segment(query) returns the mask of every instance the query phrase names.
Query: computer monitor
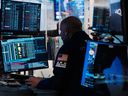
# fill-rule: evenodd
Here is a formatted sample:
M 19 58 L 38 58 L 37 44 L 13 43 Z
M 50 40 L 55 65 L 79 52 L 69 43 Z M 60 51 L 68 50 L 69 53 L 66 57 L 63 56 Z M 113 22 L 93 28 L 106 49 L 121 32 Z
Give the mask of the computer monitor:
M 92 30 L 96 31 L 100 33 L 105 33 L 109 32 L 109 9 L 105 7 L 100 7 L 96 6 L 94 7 L 93 18 L 93 26 Z
M 81 82 L 81 85 L 86 88 L 88 88 L 94 90 L 97 95 L 95 96 L 120 96 L 120 95 L 125 93 L 127 88 L 126 85 L 127 85 L 126 83 L 128 79 L 127 76 L 128 70 L 127 51 L 127 47 L 126 45 L 114 44 L 99 42 L 92 41 L 88 41 L 87 44 L 87 49 L 86 49 L 84 65 L 83 70 Z M 112 92 L 112 90 L 115 90 L 115 92 Z M 106 94 L 112 94 L 110 95 L 105 95 Z M 128 95 L 124 95 L 122 96 L 126 96 Z M 103 94 L 105 94 L 104 95 L 100 95 Z
M 114 35 L 124 35 L 124 30 L 122 25 L 124 24 L 122 14 L 122 4 L 121 0 L 106 0 L 106 4 L 105 2 L 104 6 L 100 6 L 102 5 L 99 1 L 99 5 L 96 6 L 94 5 L 93 17 L 93 21 L 92 30 L 96 31 L 102 34 L 103 33 L 108 33 Z M 97 1 L 93 2 L 95 3 Z
M 121 34 L 122 36 L 123 33 L 123 29 L 122 27 L 123 23 L 123 19 L 122 21 L 123 17 L 122 19 L 122 13 L 121 0 L 112 0 L 108 1 L 110 2 L 110 31 L 114 34 Z
M 62 19 L 68 16 L 75 16 L 79 18 L 83 23 L 84 21 L 84 2 L 86 1 L 82 0 L 54 0 L 54 10 L 55 20 L 57 20 Z
M 2 10 L 1 15 L 1 31 L 2 33 L 5 32 L 16 31 L 18 34 L 18 32 L 27 34 L 29 32 L 34 33 L 39 31 L 40 29 L 40 20 L 41 8 L 41 4 L 37 3 L 23 2 L 19 1 L 7 0 L 2 0 L 1 3 L 2 3 L 1 10 Z
M 114 44 L 99 42 L 92 41 L 88 41 L 87 44 L 87 48 L 85 58 L 84 66 L 83 71 L 83 75 L 81 84 L 84 86 L 88 87 L 92 87 L 93 89 L 94 85 L 94 79 L 105 79 L 105 77 L 104 77 L 106 73 L 105 70 L 110 69 L 114 69 L 110 71 L 114 73 L 109 73 L 106 75 L 114 75 L 118 77 L 118 76 L 122 76 L 123 78 L 124 74 L 122 73 L 128 69 L 127 64 L 127 46 L 118 44 Z
M 45 37 L 44 35 L 40 36 L 28 37 L 21 38 L 19 37 L 11 39 L 7 38 L 9 39 L 4 39 L 0 40 L 1 51 L 0 52 L 1 52 L 2 60 L 3 69 L 5 73 L 12 72 L 22 71 L 34 69 L 47 68 L 48 66 L 48 56 L 46 48 Z

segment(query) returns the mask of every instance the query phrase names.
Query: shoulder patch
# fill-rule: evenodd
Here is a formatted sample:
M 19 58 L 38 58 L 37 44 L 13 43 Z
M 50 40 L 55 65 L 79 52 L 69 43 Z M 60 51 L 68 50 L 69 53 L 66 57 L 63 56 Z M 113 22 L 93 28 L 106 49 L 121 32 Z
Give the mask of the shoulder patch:
M 57 62 L 55 66 L 58 67 L 62 68 L 66 68 L 68 58 L 68 54 L 59 54 L 57 60 Z

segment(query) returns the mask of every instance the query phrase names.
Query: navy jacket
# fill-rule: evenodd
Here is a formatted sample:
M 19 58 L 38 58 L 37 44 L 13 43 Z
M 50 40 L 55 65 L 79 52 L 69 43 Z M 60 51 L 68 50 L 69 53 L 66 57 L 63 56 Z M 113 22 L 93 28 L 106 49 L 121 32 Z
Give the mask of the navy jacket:
M 55 61 L 53 73 L 55 75 L 50 78 L 43 80 L 38 84 L 37 88 L 44 89 L 50 89 L 57 90 L 61 93 L 63 93 L 59 96 L 81 96 L 80 93 L 80 88 L 81 78 L 83 67 L 84 58 L 86 49 L 86 40 L 90 39 L 87 34 L 83 31 L 78 31 L 80 32 L 76 32 L 69 41 L 65 42 L 59 50 Z

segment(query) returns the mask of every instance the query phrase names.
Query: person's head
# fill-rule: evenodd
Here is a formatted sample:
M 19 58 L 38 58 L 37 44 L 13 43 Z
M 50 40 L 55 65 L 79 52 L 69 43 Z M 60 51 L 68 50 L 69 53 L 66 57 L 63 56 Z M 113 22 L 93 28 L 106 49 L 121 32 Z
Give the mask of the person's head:
M 73 35 L 75 33 L 82 30 L 82 24 L 80 20 L 76 17 L 72 16 L 70 16 L 66 18 L 61 21 L 60 26 L 60 31 L 61 31 L 60 35 L 63 41 L 66 41 L 70 39 Z

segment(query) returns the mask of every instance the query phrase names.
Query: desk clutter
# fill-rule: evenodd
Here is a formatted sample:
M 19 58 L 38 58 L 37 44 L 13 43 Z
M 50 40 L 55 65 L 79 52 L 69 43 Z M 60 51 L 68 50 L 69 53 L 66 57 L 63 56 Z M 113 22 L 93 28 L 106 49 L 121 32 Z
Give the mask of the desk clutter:
M 29 88 L 27 85 L 16 86 L 14 87 L 15 86 L 11 87 L 13 86 L 9 87 L 11 86 L 6 86 L 0 85 L 0 96 L 57 96 L 57 92 L 52 90 L 42 90 Z
M 57 96 L 57 92 L 53 90 L 42 90 L 34 88 L 32 88 L 26 84 L 25 83 L 25 79 L 29 78 L 29 76 L 16 74 L 11 74 L 10 73 L 9 78 L 0 78 L 0 96 Z
M 34 93 L 31 89 L 26 87 L 27 88 L 23 87 L 25 88 L 21 87 L 23 86 L 17 87 L 3 86 L 0 86 L 0 96 L 36 96 Z

